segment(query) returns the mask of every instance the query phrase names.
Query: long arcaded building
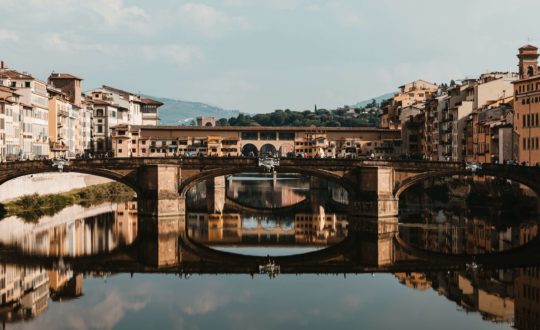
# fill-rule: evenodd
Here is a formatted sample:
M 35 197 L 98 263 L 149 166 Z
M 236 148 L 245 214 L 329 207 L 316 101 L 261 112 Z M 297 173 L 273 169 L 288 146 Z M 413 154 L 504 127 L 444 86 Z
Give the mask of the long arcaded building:
M 114 128 L 112 134 L 112 149 L 116 157 L 162 157 L 185 156 L 247 156 L 270 155 L 305 157 L 345 157 L 352 158 L 366 156 L 390 158 L 399 156 L 400 146 L 400 131 L 385 129 L 358 127 L 261 127 L 253 126 L 245 127 L 223 126 L 155 126 L 121 125 Z

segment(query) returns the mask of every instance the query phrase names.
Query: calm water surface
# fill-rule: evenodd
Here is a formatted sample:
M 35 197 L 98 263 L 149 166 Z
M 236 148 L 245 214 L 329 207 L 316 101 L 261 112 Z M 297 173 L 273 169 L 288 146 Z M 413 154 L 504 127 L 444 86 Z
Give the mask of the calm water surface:
M 13 217 L 0 220 L 0 317 L 5 328 L 66 329 L 136 328 L 215 329 L 348 329 L 353 328 L 376 329 L 538 329 L 540 325 L 540 273 L 536 243 L 537 217 L 531 214 L 536 202 L 531 192 L 515 184 L 467 178 L 434 182 L 407 191 L 400 199 L 400 218 L 380 224 L 350 215 L 346 191 L 337 186 L 307 177 L 293 175 L 273 176 L 242 175 L 199 183 L 188 195 L 186 216 L 159 220 L 138 214 L 136 201 L 103 204 L 90 207 L 72 206 L 32 223 Z M 259 271 L 259 267 L 274 263 L 281 268 L 279 272 Z

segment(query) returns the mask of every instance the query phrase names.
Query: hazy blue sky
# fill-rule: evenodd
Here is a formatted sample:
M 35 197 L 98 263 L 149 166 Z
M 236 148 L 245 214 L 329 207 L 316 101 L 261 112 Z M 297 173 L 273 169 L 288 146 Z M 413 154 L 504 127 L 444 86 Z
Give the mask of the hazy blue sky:
M 311 109 L 315 103 L 320 107 L 334 107 L 355 102 L 395 90 L 400 84 L 419 78 L 439 83 L 454 78 L 471 77 L 488 70 L 515 70 L 517 48 L 528 41 L 540 44 L 540 0 L 463 0 L 441 1 L 416 0 L 338 1 L 312 0 L 268 0 L 181 1 L 175 0 L 133 1 L 123 0 L 0 0 L 0 56 L 10 67 L 31 72 L 44 80 L 51 71 L 72 73 L 83 77 L 85 90 L 105 83 L 136 92 L 202 102 L 247 112 L 271 111 L 276 108 Z

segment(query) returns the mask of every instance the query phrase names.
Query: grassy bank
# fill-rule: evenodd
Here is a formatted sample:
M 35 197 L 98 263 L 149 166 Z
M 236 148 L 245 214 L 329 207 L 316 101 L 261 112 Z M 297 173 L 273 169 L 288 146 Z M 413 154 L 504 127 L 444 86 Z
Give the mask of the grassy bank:
M 134 195 L 134 191 L 121 183 L 112 182 L 79 189 L 72 190 L 68 192 L 57 194 L 40 195 L 36 194 L 23 196 L 17 199 L 0 205 L 0 218 L 4 218 L 10 216 L 17 216 L 29 222 L 35 222 L 43 216 L 52 216 L 66 207 L 78 204 L 86 207 L 102 203 L 106 201 L 117 202 L 130 200 Z

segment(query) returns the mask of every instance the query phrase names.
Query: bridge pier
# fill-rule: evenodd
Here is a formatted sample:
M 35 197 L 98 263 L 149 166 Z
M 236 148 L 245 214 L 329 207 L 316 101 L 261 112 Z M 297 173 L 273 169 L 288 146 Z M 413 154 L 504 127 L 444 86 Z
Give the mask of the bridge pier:
M 347 179 L 353 182 L 356 189 L 353 194 L 349 198 L 349 210 L 351 215 L 364 217 L 379 218 L 392 218 L 397 216 L 399 210 L 398 203 L 398 199 L 394 197 L 393 191 L 394 183 L 394 169 L 390 167 L 365 167 L 356 170 L 349 174 Z
M 139 214 L 146 216 L 173 216 L 185 214 L 185 198 L 180 198 L 179 191 L 179 184 L 181 176 L 181 168 L 176 165 L 166 165 L 161 164 L 157 165 L 146 165 L 142 166 L 138 169 L 137 182 L 141 193 L 138 197 L 138 202 Z
M 226 193 L 226 185 L 224 176 L 219 176 L 212 179 L 206 180 L 206 199 L 207 209 L 209 213 L 223 213 L 225 203 Z
M 181 248 L 179 244 L 179 237 L 185 234 L 185 216 L 139 216 L 138 223 L 139 252 L 141 256 L 141 261 L 147 266 L 160 268 L 165 267 L 176 266 L 180 264 L 182 260 Z
M 395 260 L 394 249 L 394 238 L 398 231 L 398 217 L 379 219 L 356 217 L 349 219 L 348 235 L 352 236 L 357 239 L 358 244 L 356 247 L 357 262 L 364 266 L 373 266 L 378 267 L 393 264 Z

